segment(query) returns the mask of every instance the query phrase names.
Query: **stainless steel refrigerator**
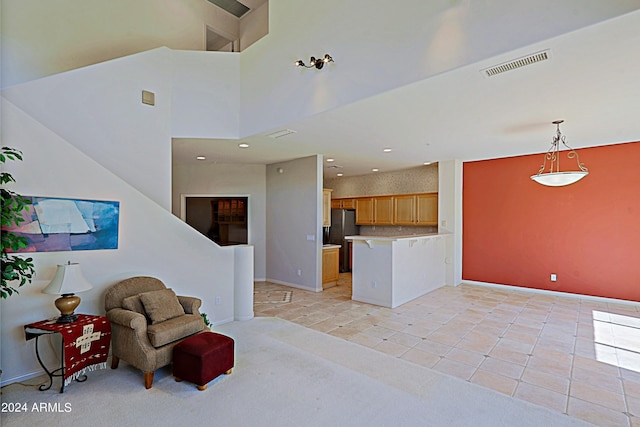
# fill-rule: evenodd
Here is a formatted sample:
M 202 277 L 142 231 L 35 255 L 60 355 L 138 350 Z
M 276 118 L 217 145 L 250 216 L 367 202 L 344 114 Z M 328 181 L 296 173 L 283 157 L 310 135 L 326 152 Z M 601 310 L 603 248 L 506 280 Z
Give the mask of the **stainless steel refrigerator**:
M 359 235 L 359 226 L 355 224 L 355 210 L 339 209 L 331 209 L 331 225 L 329 231 L 329 239 L 328 243 L 333 244 L 341 245 L 339 252 L 339 272 L 346 272 L 351 271 L 350 264 L 350 247 L 353 242 L 344 240 L 344 236 Z

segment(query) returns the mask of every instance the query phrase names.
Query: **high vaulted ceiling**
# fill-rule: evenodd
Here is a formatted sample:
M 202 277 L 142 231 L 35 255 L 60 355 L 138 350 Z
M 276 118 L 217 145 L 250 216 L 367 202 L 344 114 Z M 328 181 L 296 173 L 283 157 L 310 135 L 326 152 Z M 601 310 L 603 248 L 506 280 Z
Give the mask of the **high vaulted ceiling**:
M 635 12 L 590 26 L 468 65 L 338 108 L 237 140 L 174 139 L 174 161 L 194 163 L 197 155 L 207 156 L 207 162 L 269 164 L 315 154 L 336 160 L 325 165 L 325 177 L 332 177 L 339 172 L 347 176 L 371 173 L 372 168 L 388 171 L 412 167 L 428 162 L 453 159 L 476 160 L 544 152 L 548 149 L 555 131 L 554 120 L 564 119 L 561 129 L 569 144 L 576 148 L 634 141 L 640 140 L 640 12 Z M 550 59 L 489 77 L 481 70 L 541 51 L 546 51 Z M 323 70 L 307 69 L 304 73 L 331 72 L 341 67 L 341 58 L 335 58 L 335 63 L 328 64 Z M 292 129 L 295 133 L 275 139 L 267 135 L 283 129 Z M 250 148 L 238 149 L 238 143 L 248 143 Z M 367 66 L 362 66 L 362 73 L 367 73 Z

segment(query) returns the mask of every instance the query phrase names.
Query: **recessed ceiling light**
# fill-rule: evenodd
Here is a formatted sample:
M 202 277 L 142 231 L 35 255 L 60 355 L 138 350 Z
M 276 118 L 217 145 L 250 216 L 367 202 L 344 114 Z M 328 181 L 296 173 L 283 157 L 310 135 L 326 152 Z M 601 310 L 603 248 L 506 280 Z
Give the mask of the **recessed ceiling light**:
M 206 160 L 206 157 L 204 156 L 197 156 L 196 159 L 199 160 Z
M 343 175 L 343 173 L 337 173 L 338 178 L 339 177 L 342 177 Z
M 385 148 L 382 150 L 386 153 L 392 152 L 392 149 L 390 148 Z
M 241 148 L 249 148 L 249 144 L 245 143 L 240 143 L 238 146 Z
M 333 158 L 328 158 L 327 157 L 326 162 L 333 162 L 336 160 Z
M 433 162 L 424 162 L 423 165 L 429 165 Z
M 374 168 L 373 167 L 372 172 L 377 172 L 380 170 L 378 168 Z

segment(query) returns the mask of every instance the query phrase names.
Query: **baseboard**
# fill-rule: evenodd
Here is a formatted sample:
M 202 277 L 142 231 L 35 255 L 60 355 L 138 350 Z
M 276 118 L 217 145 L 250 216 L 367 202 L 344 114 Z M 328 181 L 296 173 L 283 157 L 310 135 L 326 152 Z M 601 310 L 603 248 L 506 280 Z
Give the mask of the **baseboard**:
M 45 375 L 45 373 L 41 370 L 22 375 L 17 377 L 5 379 L 0 380 L 0 387 L 4 387 L 6 385 L 13 384 L 13 383 L 26 381 L 37 377 Z
M 516 286 L 468 280 L 463 280 L 461 284 L 466 284 L 475 285 L 494 288 L 512 291 L 516 291 L 534 293 L 557 296 L 573 298 L 605 303 L 612 303 L 636 306 L 636 307 L 640 306 L 640 302 L 603 297 L 594 296 L 564 292 Z
M 234 321 L 234 317 L 229 317 L 231 318 L 228 318 L 216 321 L 211 323 L 211 326 L 217 326 L 222 324 L 229 323 Z
M 266 279 L 265 281 L 272 283 L 304 290 L 314 292 L 322 292 L 322 287 L 321 289 L 317 289 L 311 288 L 297 284 L 287 282 L 273 279 Z

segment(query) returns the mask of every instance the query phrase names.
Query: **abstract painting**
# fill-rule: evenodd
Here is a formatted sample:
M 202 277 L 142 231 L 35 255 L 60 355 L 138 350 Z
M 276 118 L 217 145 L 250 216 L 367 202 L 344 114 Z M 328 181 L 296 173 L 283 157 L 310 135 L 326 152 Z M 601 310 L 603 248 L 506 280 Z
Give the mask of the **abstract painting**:
M 3 227 L 3 230 L 10 231 L 26 238 L 28 243 L 27 247 L 17 252 L 44 252 L 86 250 L 117 249 L 118 245 L 119 210 L 119 202 L 109 201 L 83 200 L 45 197 L 24 197 L 32 202 L 24 213 L 24 222 L 17 227 Z

